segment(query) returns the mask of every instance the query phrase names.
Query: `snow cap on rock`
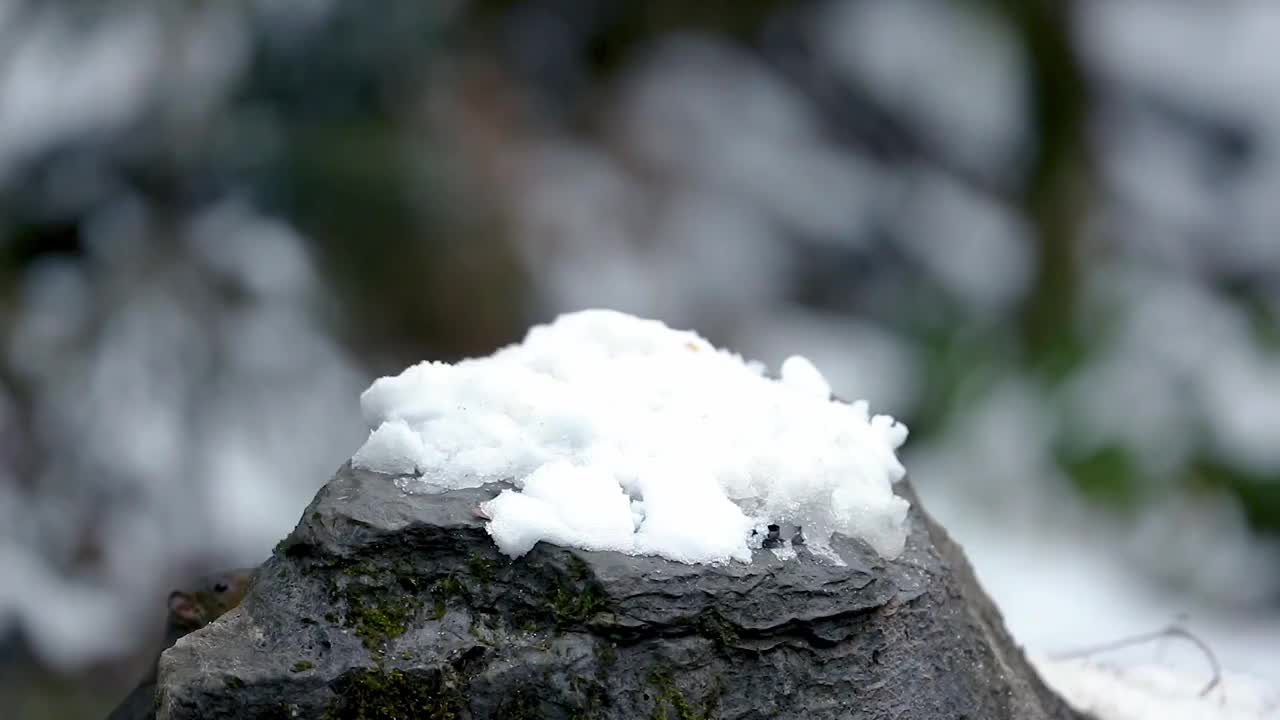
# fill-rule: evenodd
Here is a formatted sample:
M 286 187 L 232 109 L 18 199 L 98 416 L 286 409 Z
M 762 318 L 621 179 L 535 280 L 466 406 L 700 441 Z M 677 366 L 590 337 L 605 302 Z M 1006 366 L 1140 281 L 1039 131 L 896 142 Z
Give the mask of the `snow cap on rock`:
M 826 379 L 807 359 L 793 356 L 783 363 L 778 381 L 765 376 L 763 366 L 716 347 L 695 333 L 613 311 L 593 310 L 569 314 L 530 330 L 524 341 L 488 356 L 455 363 L 425 362 L 374 382 L 361 396 L 362 412 L 373 432 L 353 458 L 353 466 L 397 476 L 405 491 L 431 493 L 501 481 L 512 484 L 484 507 L 490 533 L 504 553 L 519 557 L 539 541 L 580 548 L 655 555 L 687 563 L 749 562 L 770 524 L 800 525 L 809 546 L 821 555 L 835 532 L 862 539 L 883 556 L 894 558 L 904 549 L 907 502 L 893 493 L 892 484 L 905 474 L 894 452 L 907 437 L 907 428 L 885 415 L 871 416 L 866 403 L 833 401 Z

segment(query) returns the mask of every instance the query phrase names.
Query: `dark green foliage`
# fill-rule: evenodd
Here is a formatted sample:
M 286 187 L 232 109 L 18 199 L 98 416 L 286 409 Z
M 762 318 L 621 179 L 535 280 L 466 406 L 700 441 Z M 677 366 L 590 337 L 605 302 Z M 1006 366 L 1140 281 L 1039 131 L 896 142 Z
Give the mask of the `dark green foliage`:
M 1280 533 L 1280 483 L 1273 475 L 1253 472 L 1212 460 L 1201 460 L 1191 466 L 1185 482 L 1193 490 L 1206 490 L 1229 493 L 1239 498 L 1249 524 L 1256 530 L 1272 533 Z
M 1087 498 L 1104 506 L 1125 510 L 1133 508 L 1139 500 L 1139 472 L 1130 452 L 1123 447 L 1108 446 L 1083 454 L 1060 453 L 1059 461 L 1077 489 Z

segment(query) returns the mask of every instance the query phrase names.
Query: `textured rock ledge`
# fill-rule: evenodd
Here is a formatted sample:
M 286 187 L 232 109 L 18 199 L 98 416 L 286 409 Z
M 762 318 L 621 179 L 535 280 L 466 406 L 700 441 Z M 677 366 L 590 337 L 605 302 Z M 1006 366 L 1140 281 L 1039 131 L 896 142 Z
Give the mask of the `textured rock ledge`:
M 389 478 L 344 467 L 313 501 L 295 531 L 276 549 L 241 607 L 167 651 L 161 659 L 157 717 L 170 720 L 222 718 L 326 718 L 696 719 L 855 718 L 1025 720 L 1078 718 L 1045 687 L 1005 631 L 999 613 L 977 584 L 960 550 L 912 499 L 908 547 L 899 559 L 887 563 L 859 541 L 836 539 L 843 568 L 811 556 L 800 546 L 798 558 L 782 562 L 769 550 L 758 551 L 750 565 L 690 566 L 655 558 L 566 549 L 542 544 L 515 562 L 499 554 L 473 510 L 500 489 L 494 486 L 430 496 L 402 494 Z

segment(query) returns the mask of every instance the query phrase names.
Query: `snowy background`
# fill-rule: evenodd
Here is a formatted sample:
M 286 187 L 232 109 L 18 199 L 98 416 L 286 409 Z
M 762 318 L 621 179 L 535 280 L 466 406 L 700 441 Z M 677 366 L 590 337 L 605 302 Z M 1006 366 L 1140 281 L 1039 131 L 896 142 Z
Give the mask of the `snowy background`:
M 367 5 L 333 0 L 111 2 L 0 0 L 0 702 L 21 717 L 97 717 L 127 690 L 158 634 L 165 592 L 193 572 L 261 561 L 319 487 L 366 437 L 356 398 L 372 379 L 418 361 L 486 354 L 560 312 L 598 305 L 661 319 L 776 366 L 791 352 L 809 356 L 843 397 L 862 398 L 913 428 L 902 458 L 930 507 L 966 547 L 1018 639 L 1039 652 L 1069 650 L 1181 622 L 1213 647 L 1224 666 L 1280 682 L 1280 8 L 1268 0 L 1212 3 L 874 0 L 614 3 L 603 0 L 485 0 Z M 1127 653 L 1203 670 L 1203 658 L 1173 639 Z

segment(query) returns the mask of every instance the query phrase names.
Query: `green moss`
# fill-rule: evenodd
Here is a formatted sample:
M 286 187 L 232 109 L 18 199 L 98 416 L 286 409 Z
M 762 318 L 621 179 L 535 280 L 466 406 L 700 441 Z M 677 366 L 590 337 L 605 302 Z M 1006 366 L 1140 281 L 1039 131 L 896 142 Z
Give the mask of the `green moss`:
M 323 716 L 324 720 L 403 720 L 410 717 L 416 720 L 458 720 L 462 715 L 463 699 L 455 683 L 438 672 L 414 673 L 397 670 L 370 669 L 350 673 L 340 678 L 333 688 L 337 697 L 326 710 Z
M 587 563 L 577 556 L 569 553 L 562 570 L 552 580 L 552 587 L 545 597 L 545 605 L 532 613 L 534 618 L 515 616 L 513 623 L 522 628 L 535 621 L 542 622 L 549 615 L 553 625 L 560 629 L 585 623 L 597 614 L 608 609 L 607 597 L 594 578 Z
M 567 562 L 567 567 L 570 575 L 574 580 L 581 581 L 587 580 L 592 574 L 589 566 L 581 557 L 571 554 Z
M 473 577 L 482 584 L 486 586 L 493 580 L 496 572 L 497 564 L 492 560 L 485 558 L 473 553 L 467 558 L 467 566 L 468 570 Z
M 463 597 L 466 593 L 466 588 L 458 578 L 451 574 L 433 583 L 430 592 L 435 597 L 432 608 L 432 619 L 439 621 L 445 617 L 447 613 L 448 600 Z
M 617 661 L 617 654 L 616 649 L 613 643 L 608 641 L 603 641 L 596 644 L 595 653 L 602 669 L 607 670 L 613 667 Z
M 347 606 L 340 620 L 343 626 L 353 629 L 368 650 L 381 652 L 388 641 L 404 634 L 408 629 L 409 621 L 419 608 L 421 603 L 415 596 L 390 590 L 382 585 L 370 585 L 351 583 L 341 590 L 333 589 L 330 595 Z M 337 622 L 337 617 L 328 612 L 325 619 L 331 622 Z
M 717 683 L 699 705 L 694 705 L 687 700 L 684 693 L 675 683 L 669 672 L 652 671 L 646 678 L 647 682 L 656 688 L 655 704 L 652 720 L 710 720 L 719 702 L 722 690 Z
M 606 607 L 606 598 L 598 588 L 592 587 L 576 590 L 559 587 L 551 594 L 549 601 L 549 609 L 557 625 L 562 627 L 572 625 L 582 624 Z
M 314 667 L 314 663 L 310 661 L 303 660 L 295 662 L 292 667 L 292 672 L 297 673 L 303 672 L 310 670 Z
M 608 704 L 607 690 L 602 683 L 586 677 L 578 676 L 570 679 L 570 684 L 574 697 L 574 706 L 571 712 L 571 720 L 593 720 L 599 717 L 602 708 Z
M 381 605 L 365 605 L 363 599 L 350 603 L 346 616 L 346 624 L 353 628 L 366 647 L 371 650 L 381 650 L 387 641 L 402 635 L 408 630 L 408 620 L 412 614 L 412 609 L 404 605 L 395 605 L 388 603 Z
M 712 640 L 722 652 L 738 644 L 740 639 L 733 627 L 717 610 L 711 610 L 700 617 L 698 621 L 699 630 L 702 635 Z
M 418 592 L 419 582 L 418 578 L 401 576 L 367 561 L 360 562 L 340 561 L 324 569 L 331 579 L 328 591 L 333 604 L 344 608 L 340 616 L 330 611 L 325 617 L 328 622 L 353 629 L 367 649 L 373 652 L 384 652 L 387 642 L 406 633 L 410 622 L 423 604 Z
M 448 575 L 435 583 L 433 587 L 432 592 L 445 598 L 450 598 L 459 597 L 465 594 L 465 588 L 460 580 L 452 575 Z

